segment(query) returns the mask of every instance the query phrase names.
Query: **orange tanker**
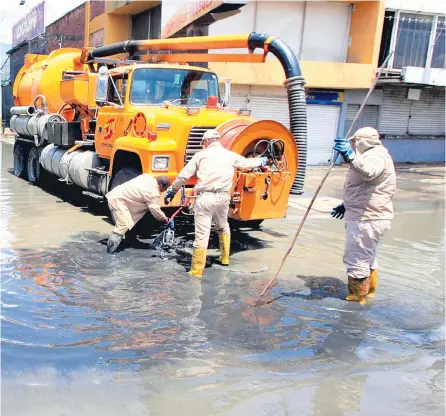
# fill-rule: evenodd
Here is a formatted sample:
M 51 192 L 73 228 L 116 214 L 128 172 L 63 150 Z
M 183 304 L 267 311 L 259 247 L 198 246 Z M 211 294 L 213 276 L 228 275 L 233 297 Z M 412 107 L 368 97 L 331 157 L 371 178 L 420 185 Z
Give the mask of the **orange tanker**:
M 306 165 L 306 116 L 304 82 L 297 59 L 291 50 L 279 39 L 258 33 L 248 35 L 186 38 L 123 42 L 92 49 L 60 49 L 48 55 L 27 54 L 23 67 L 16 77 L 13 90 L 15 106 L 12 110 L 11 127 L 17 135 L 14 150 L 14 171 L 17 176 L 25 177 L 32 183 L 39 183 L 42 168 L 65 181 L 82 187 L 89 196 L 100 199 L 112 188 L 143 172 L 174 178 L 193 155 L 200 150 L 202 136 L 207 129 L 216 128 L 220 133 L 225 147 L 245 156 L 269 155 L 272 165 L 265 170 L 247 172 L 237 171 L 234 177 L 230 216 L 238 220 L 258 222 L 267 218 L 280 218 L 286 215 L 289 193 L 302 193 Z M 206 68 L 191 66 L 188 62 L 264 62 L 268 53 L 275 54 L 284 68 L 290 108 L 290 129 L 274 121 L 256 121 L 250 115 L 250 109 L 234 109 L 229 107 L 230 83 L 226 83 L 222 98 L 217 75 Z M 196 54 L 195 50 L 246 48 L 247 54 Z M 192 179 L 169 206 L 180 206 L 195 184 Z M 129 60 L 110 57 L 122 53 L 129 53 Z M 257 48 L 263 50 L 261 54 L 253 53 Z

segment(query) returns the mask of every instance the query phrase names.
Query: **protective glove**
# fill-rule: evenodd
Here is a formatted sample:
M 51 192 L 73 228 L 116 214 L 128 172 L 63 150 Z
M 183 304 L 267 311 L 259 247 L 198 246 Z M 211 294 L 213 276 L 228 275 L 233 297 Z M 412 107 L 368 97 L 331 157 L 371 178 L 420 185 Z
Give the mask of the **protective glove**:
M 268 157 L 260 157 L 261 163 L 261 165 L 262 167 L 267 165 L 269 160 Z
M 350 143 L 347 139 L 339 137 L 335 139 L 335 146 L 332 148 L 336 151 L 338 151 L 346 162 L 351 162 L 355 157 L 355 153 Z
M 331 213 L 331 216 L 334 218 L 342 219 L 344 216 L 346 210 L 344 205 L 342 202 L 341 204 L 334 208 L 333 209 Z
M 168 218 L 165 223 L 166 227 L 168 227 L 173 230 L 175 225 L 174 222 L 174 221 L 175 220 L 171 219 Z
M 166 192 L 164 199 L 164 201 L 165 205 L 169 205 L 170 203 L 173 199 L 176 193 L 171 187 L 169 187 Z

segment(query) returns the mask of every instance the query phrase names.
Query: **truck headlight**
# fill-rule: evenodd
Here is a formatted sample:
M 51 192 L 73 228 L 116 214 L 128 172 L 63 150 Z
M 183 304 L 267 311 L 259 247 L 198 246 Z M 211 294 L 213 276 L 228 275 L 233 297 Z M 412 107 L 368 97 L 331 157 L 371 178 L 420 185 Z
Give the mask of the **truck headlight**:
M 154 156 L 152 160 L 152 170 L 155 171 L 167 171 L 169 167 L 169 163 L 170 157 L 168 156 Z

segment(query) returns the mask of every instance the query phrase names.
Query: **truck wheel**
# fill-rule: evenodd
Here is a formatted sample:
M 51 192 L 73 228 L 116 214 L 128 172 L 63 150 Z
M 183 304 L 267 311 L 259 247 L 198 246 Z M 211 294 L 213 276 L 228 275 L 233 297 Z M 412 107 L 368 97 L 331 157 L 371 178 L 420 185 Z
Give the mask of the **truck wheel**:
M 28 180 L 32 185 L 37 184 L 41 176 L 41 168 L 39 160 L 39 152 L 37 147 L 33 146 L 30 150 L 28 155 L 27 162 L 27 170 Z
M 26 166 L 27 168 L 27 148 L 25 144 L 21 142 L 16 142 L 13 153 L 13 165 L 14 175 L 18 177 L 25 178 L 26 180 L 27 171 Z
M 116 187 L 132 179 L 133 179 L 141 174 L 141 173 L 142 172 L 135 168 L 128 167 L 120 170 L 116 173 L 112 180 L 109 191 L 113 190 Z

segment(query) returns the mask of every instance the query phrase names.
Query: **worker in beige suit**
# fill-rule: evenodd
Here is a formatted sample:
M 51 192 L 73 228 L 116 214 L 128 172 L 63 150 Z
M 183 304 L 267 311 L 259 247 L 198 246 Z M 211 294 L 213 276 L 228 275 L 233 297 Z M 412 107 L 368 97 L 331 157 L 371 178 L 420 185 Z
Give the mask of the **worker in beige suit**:
M 119 246 L 126 232 L 132 229 L 141 218 L 149 211 L 157 221 L 165 222 L 167 226 L 170 222 L 160 207 L 160 193 L 165 191 L 169 185 L 169 180 L 167 176 L 162 176 L 155 178 L 148 174 L 144 173 L 131 180 L 124 183 L 116 187 L 106 195 L 115 226 L 108 241 L 107 248 L 107 253 L 114 253 Z
M 347 300 L 358 302 L 362 304 L 366 303 L 366 296 L 374 297 L 378 283 L 378 271 L 377 252 L 379 243 L 384 234 L 390 230 L 394 214 L 393 200 L 396 190 L 396 175 L 393 161 L 389 153 L 380 140 L 376 129 L 369 127 L 364 127 L 355 132 L 354 136 L 348 139 L 340 138 L 336 139 L 334 149 L 339 152 L 350 166 L 344 187 L 344 202 L 332 210 L 332 216 L 336 218 L 345 218 L 346 238 L 344 257 L 344 262 L 348 276 L 348 293 Z M 353 150 L 350 141 L 355 148 Z
M 228 222 L 228 214 L 230 198 L 229 192 L 231 187 L 234 175 L 234 168 L 241 168 L 250 169 L 266 165 L 269 159 L 265 157 L 248 159 L 224 148 L 219 142 L 220 136 L 217 130 L 211 129 L 204 133 L 202 143 L 204 149 L 195 154 L 189 162 L 182 170 L 166 193 L 165 201 L 166 205 L 172 200 L 178 190 L 193 176 L 197 176 L 198 180 L 195 189 L 197 196 L 194 209 L 195 221 L 195 239 L 193 245 L 194 249 L 192 257 L 192 264 L 189 273 L 194 276 L 201 278 L 205 267 L 207 250 L 212 220 L 215 220 L 215 229 L 219 236 L 221 254 L 220 261 L 222 265 L 229 265 L 230 243 L 230 228 Z

